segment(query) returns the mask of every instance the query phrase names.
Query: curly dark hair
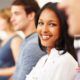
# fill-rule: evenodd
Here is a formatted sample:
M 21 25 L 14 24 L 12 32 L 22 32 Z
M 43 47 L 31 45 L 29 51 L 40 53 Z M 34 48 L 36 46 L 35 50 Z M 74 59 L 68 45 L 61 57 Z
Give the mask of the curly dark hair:
M 49 9 L 55 12 L 60 22 L 60 30 L 61 28 L 60 32 L 61 31 L 59 40 L 58 41 L 55 46 L 56 49 L 59 50 L 63 50 L 65 51 L 61 54 L 65 54 L 65 52 L 69 52 L 77 61 L 76 53 L 75 55 L 74 42 L 74 38 L 72 37 L 68 34 L 68 30 L 67 17 L 64 12 L 58 9 L 57 6 L 58 3 L 54 3 L 50 2 L 46 4 L 42 7 L 37 16 L 36 23 L 36 28 L 38 24 L 38 20 L 41 14 L 45 9 Z M 44 51 L 46 51 L 46 48 L 43 46 L 42 45 L 40 41 L 40 38 L 39 40 L 40 48 Z M 48 13 L 47 12 L 47 14 L 48 14 Z

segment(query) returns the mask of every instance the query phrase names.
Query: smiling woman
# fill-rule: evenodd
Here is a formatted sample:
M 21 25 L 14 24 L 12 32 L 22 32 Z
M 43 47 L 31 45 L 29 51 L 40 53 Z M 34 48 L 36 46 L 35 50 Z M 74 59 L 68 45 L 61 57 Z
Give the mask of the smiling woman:
M 48 54 L 42 57 L 37 64 L 35 68 L 31 71 L 29 75 L 26 76 L 26 80 L 73 80 L 73 78 L 76 72 L 75 71 L 76 66 L 78 66 L 76 59 L 76 57 L 73 45 L 73 38 L 69 36 L 67 30 L 68 30 L 68 26 L 66 20 L 66 16 L 63 11 L 58 10 L 57 7 L 57 3 L 54 3 L 51 2 L 47 3 L 47 4 L 43 6 L 38 15 L 36 22 L 37 27 L 37 31 L 39 35 L 39 40 L 40 46 L 42 50 L 47 52 Z
M 38 21 L 38 25 L 37 28 L 38 26 L 37 31 L 38 32 L 41 42 L 41 43 L 43 46 L 47 46 L 47 50 L 48 48 L 50 52 L 51 48 L 55 47 L 55 45 L 60 36 L 60 27 L 59 20 L 56 14 L 55 15 L 55 11 L 54 13 L 53 11 L 49 9 L 45 9 L 41 14 L 41 16 L 40 16 Z M 49 13 L 49 14 L 46 13 L 50 12 Z M 46 15 L 46 16 L 45 17 L 45 15 Z

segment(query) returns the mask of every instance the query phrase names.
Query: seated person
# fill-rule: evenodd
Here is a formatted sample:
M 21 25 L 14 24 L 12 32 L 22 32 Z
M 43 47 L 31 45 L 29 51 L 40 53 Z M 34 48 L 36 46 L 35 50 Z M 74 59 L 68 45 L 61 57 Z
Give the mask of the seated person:
M 76 56 L 73 45 L 73 41 L 74 39 L 68 35 L 67 29 L 68 31 L 68 26 L 66 20 L 66 16 L 65 16 L 63 11 L 58 10 L 56 6 L 57 6 L 57 3 L 50 3 L 52 2 L 48 3 L 41 9 L 36 22 L 37 27 L 37 31 L 39 35 L 39 38 L 40 46 L 42 50 L 47 52 L 47 55 L 43 56 L 39 61 L 37 64 L 30 73 L 29 75 L 26 75 L 26 80 L 73 80 L 74 77 L 76 73 L 75 69 L 78 65 L 76 60 Z
M 0 11 L 0 30 L 5 31 L 7 36 L 1 43 L 0 50 L 0 80 L 8 80 L 10 76 L 14 73 L 15 69 L 15 64 L 18 58 L 19 53 L 19 49 L 20 45 L 22 42 L 22 38 L 18 35 L 17 35 L 12 26 L 10 22 L 10 9 L 4 9 Z

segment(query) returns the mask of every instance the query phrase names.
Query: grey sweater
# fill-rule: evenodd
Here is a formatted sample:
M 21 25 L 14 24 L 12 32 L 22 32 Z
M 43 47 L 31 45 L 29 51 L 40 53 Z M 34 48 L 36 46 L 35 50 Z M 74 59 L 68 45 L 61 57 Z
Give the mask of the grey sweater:
M 27 74 L 29 74 L 29 73 L 36 64 L 41 57 L 46 54 L 46 53 L 41 50 L 38 43 L 38 37 L 37 33 L 33 33 L 35 34 L 32 34 L 25 38 L 25 39 L 20 49 L 20 55 L 16 66 L 16 70 L 12 78 L 14 79 L 12 80 L 25 80 Z

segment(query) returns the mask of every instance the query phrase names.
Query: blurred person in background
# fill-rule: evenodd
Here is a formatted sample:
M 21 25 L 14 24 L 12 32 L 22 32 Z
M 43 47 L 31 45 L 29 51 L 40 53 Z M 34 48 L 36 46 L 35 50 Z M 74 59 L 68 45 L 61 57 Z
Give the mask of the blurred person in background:
M 17 31 L 20 30 L 25 34 L 25 39 L 22 44 L 21 47 L 20 51 L 20 55 L 18 61 L 15 73 L 14 74 L 10 80 L 25 80 L 27 74 L 29 74 L 32 69 L 36 64 L 39 59 L 44 55 L 45 55 L 45 52 L 42 51 L 39 46 L 38 41 L 38 34 L 36 32 L 35 20 L 38 12 L 40 9 L 38 3 L 37 4 L 36 0 L 17 0 L 13 1 L 13 2 L 11 6 L 11 21 L 16 31 L 17 29 Z
M 79 41 L 80 40 L 80 0 L 77 0 L 77 1 L 76 0 L 64 0 L 62 1 L 58 4 L 58 8 L 64 10 L 68 17 L 67 22 L 68 22 L 69 28 L 68 31 L 71 36 L 74 36 L 76 38 L 76 40 L 78 40 Z M 75 48 L 76 49 L 77 59 L 78 60 L 78 68 L 76 69 L 77 70 L 77 74 L 74 80 L 80 80 L 80 46 L 77 45 L 77 48 Z M 79 44 L 80 45 L 80 44 Z
M 79 23 L 80 19 L 80 7 L 79 9 L 80 5 L 80 0 L 75 1 L 77 0 L 63 0 L 58 4 L 58 8 L 64 10 L 68 17 L 67 21 L 69 26 L 69 29 L 68 30 L 70 35 L 73 36 L 79 36 L 80 34 L 80 21 Z
M 15 65 L 17 61 L 19 53 L 19 49 L 20 45 L 22 42 L 22 38 L 18 35 L 16 33 L 13 28 L 12 23 L 11 25 L 10 18 L 11 14 L 10 13 L 10 9 L 6 8 L 8 9 L 4 9 L 0 10 L 0 30 L 5 31 L 7 36 L 5 36 L 7 37 L 3 39 L 5 40 L 2 40 L 0 48 L 0 80 L 8 80 L 10 76 L 14 73 L 15 69 Z

